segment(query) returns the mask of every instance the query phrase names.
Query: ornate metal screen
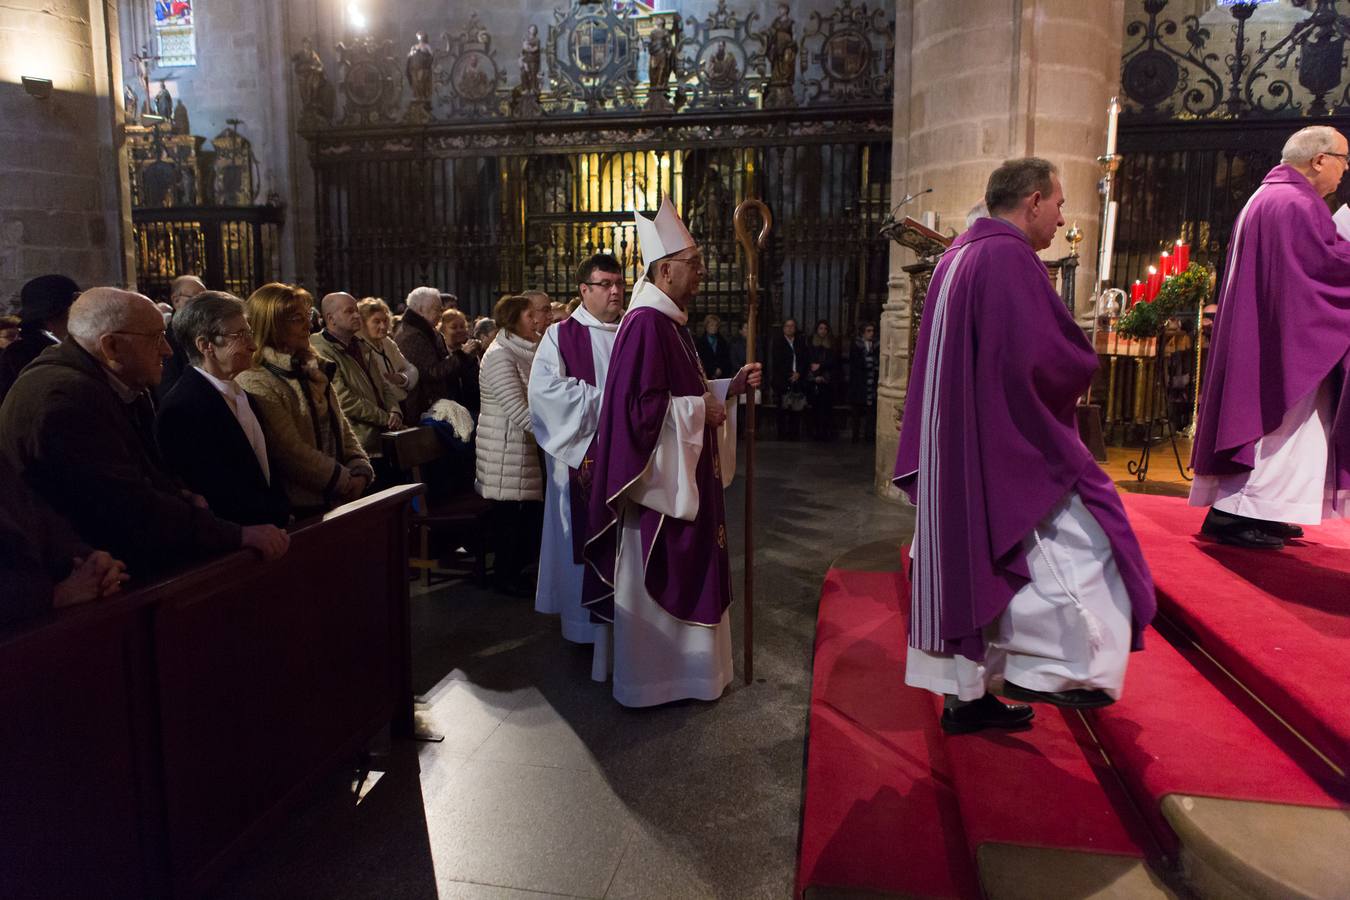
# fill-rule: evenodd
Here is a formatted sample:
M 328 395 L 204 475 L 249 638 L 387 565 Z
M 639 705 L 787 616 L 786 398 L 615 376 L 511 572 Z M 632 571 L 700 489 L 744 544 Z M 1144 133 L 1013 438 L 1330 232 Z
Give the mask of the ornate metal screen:
M 635 18 L 603 5 L 576 2 L 555 12 L 553 25 L 524 33 L 517 73 L 508 73 L 495 40 L 472 16 L 463 28 L 447 29 L 436 44 L 420 32 L 399 66 L 391 42 L 369 38 L 336 48 L 339 80 L 330 84 L 324 61 L 309 42 L 292 58 L 315 175 L 318 287 L 400 300 L 414 285 L 431 284 L 458 294 L 463 308 L 483 314 L 502 293 L 540 287 L 562 301 L 572 297 L 576 264 L 597 250 L 611 250 L 637 276 L 633 209 L 653 211 L 669 193 L 704 246 L 709 268 L 695 314 L 716 310 L 738 319 L 745 300 L 730 218 L 737 201 L 753 193 L 770 205 L 777 222 L 762 273 L 772 322 L 785 314 L 846 329 L 862 317 L 875 320 L 886 293 L 888 248 L 878 232 L 889 207 L 893 25 L 880 10 L 842 0 L 830 15 L 816 14 L 801 28 L 782 10 L 772 21 L 730 11 L 724 1 L 704 20 L 664 12 Z

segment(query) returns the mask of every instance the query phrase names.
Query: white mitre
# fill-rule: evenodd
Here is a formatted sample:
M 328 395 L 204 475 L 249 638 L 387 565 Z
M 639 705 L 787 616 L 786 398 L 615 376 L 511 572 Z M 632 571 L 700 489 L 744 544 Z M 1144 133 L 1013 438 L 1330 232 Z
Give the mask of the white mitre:
M 677 213 L 668 195 L 663 195 L 662 202 L 654 220 L 649 219 L 640 212 L 634 211 L 635 222 L 643 261 L 644 272 L 656 261 L 697 245 L 695 240 Z

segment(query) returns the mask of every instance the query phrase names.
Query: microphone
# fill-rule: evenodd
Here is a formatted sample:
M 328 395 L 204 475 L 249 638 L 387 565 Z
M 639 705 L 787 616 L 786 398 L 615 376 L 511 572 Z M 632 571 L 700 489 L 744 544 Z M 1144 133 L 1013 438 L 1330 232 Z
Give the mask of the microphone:
M 893 207 L 887 218 L 893 218 L 898 210 L 909 203 L 921 196 L 933 192 L 934 188 L 930 187 L 917 192 L 908 194 Z

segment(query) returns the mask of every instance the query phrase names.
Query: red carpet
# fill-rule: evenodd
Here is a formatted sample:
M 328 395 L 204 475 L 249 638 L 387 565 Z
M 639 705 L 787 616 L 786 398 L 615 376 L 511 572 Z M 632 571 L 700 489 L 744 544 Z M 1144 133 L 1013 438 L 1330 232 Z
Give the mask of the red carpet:
M 823 586 L 816 639 L 806 774 L 805 804 L 797 881 L 798 893 L 810 887 L 846 887 L 933 897 L 979 898 L 942 747 L 942 737 L 927 694 L 903 687 L 904 622 L 899 609 L 901 574 L 830 570 Z
M 1198 540 L 1196 535 L 1206 510 L 1187 506 L 1185 499 L 1127 493 L 1122 497 L 1155 578 L 1161 613 L 1180 627 L 1246 687 L 1343 770 L 1350 770 L 1350 706 L 1346 702 L 1346 686 L 1350 684 L 1350 522 L 1337 522 L 1306 530 L 1307 536 L 1279 551 L 1249 551 Z

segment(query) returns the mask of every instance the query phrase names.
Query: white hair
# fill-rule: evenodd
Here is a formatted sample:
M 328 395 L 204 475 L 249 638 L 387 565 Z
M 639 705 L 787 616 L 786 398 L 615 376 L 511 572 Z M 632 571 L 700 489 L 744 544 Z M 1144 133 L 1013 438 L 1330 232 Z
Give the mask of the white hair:
M 156 318 L 160 318 L 160 312 L 149 298 L 137 293 L 113 287 L 96 287 L 82 293 L 71 307 L 67 327 L 69 334 L 80 346 L 90 349 L 97 346 L 99 341 L 104 335 L 125 329 L 132 324 L 139 310 L 144 311 L 148 309 Z
M 984 200 L 982 198 L 978 203 L 969 210 L 966 216 L 965 225 L 968 230 L 977 220 L 991 217 Z
M 441 293 L 436 287 L 422 286 L 413 289 L 407 296 L 406 301 L 408 308 L 429 319 L 433 317 L 442 305 Z
M 1297 166 L 1306 166 L 1317 154 L 1335 151 L 1339 132 L 1331 126 L 1319 125 L 1306 127 L 1294 133 L 1287 141 L 1283 148 L 1281 155 L 1281 163 Z

